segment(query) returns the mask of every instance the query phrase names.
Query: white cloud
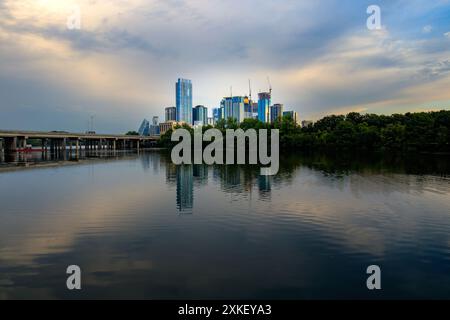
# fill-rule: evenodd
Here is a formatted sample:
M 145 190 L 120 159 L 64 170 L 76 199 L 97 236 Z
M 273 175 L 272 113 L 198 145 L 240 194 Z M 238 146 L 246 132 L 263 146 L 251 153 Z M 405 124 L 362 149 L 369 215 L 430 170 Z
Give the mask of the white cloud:
M 433 29 L 434 28 L 430 25 L 427 25 L 423 27 L 422 32 L 425 33 L 430 33 Z

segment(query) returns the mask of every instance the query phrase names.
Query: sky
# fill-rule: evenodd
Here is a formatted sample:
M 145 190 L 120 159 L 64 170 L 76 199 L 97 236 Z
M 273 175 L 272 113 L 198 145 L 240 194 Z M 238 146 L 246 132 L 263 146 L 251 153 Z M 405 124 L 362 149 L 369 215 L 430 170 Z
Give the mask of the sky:
M 268 91 L 268 76 L 273 89 L 273 103 L 283 103 L 286 110 L 298 111 L 301 119 L 316 120 L 328 114 L 345 114 L 352 111 L 383 114 L 450 109 L 450 0 L 390 0 L 386 1 L 340 0 L 108 0 L 0 0 L 0 129 L 86 131 L 93 115 L 95 131 L 105 133 L 121 133 L 137 129 L 144 118 L 151 119 L 154 115 L 164 118 L 164 107 L 175 106 L 175 82 L 179 77 L 193 80 L 193 105 L 204 105 L 210 109 L 218 106 L 222 97 L 230 95 L 230 86 L 234 95 L 248 95 L 248 80 L 251 79 L 253 98 L 260 91 Z M 369 5 L 378 5 L 381 11 L 381 28 L 373 31 L 367 27 Z M 71 23 L 79 8 L 80 28 Z

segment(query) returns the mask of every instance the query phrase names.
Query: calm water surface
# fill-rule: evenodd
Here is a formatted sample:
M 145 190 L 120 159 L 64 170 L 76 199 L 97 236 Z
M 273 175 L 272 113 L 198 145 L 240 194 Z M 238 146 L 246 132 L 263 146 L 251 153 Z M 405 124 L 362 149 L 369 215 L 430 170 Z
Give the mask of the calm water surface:
M 44 163 L 58 160 L 35 157 L 2 157 L 0 168 L 0 299 L 17 298 L 181 298 L 284 298 L 295 299 L 320 298 L 450 298 L 450 162 L 444 158 L 370 159 L 291 156 L 283 158 L 279 174 L 274 177 L 261 177 L 257 167 L 218 166 L 175 166 L 165 154 L 157 151 L 138 154 L 125 154 L 68 165 L 30 168 L 11 171 L 5 170 L 6 162 L 12 161 L 23 167 L 37 160 Z M 82 268 L 82 291 L 74 292 L 66 290 L 66 267 L 75 264 Z M 367 291 L 365 269 L 372 264 L 380 265 L 382 272 L 382 291 Z

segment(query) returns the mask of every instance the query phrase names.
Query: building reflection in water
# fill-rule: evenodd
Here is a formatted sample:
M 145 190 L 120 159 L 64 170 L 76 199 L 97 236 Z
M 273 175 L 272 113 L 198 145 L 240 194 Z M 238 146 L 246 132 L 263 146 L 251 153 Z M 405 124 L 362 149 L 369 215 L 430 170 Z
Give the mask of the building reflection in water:
M 141 154 L 140 153 L 140 157 L 144 171 L 150 170 L 150 166 L 152 169 L 154 174 L 155 173 L 156 174 L 160 172 L 160 168 L 162 160 L 161 159 L 161 154 L 158 152 L 145 152 Z
M 177 181 L 177 166 L 171 162 L 167 161 L 166 163 L 165 161 L 166 175 L 166 184 L 171 187 L 176 185 Z
M 268 199 L 270 199 L 271 191 L 271 176 L 258 175 L 258 185 L 260 198 L 263 200 Z
M 199 186 L 207 185 L 208 181 L 208 165 L 204 164 L 197 164 L 193 165 L 193 174 L 194 182 L 196 187 Z
M 193 179 L 193 165 L 181 165 L 176 167 L 176 180 L 177 178 L 176 194 L 177 208 L 180 213 L 192 214 L 193 202 L 194 198 Z

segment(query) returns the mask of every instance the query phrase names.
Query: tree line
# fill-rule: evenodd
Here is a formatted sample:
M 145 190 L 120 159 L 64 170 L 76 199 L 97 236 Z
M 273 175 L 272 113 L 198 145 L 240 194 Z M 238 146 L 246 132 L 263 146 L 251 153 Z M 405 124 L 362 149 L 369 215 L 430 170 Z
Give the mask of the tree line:
M 373 151 L 391 151 L 404 152 L 408 151 L 427 152 L 450 152 L 450 110 L 426 112 L 386 115 L 352 113 L 345 115 L 333 115 L 327 116 L 306 127 L 299 127 L 289 115 L 284 116 L 273 123 L 264 123 L 256 119 L 245 119 L 241 124 L 232 118 L 226 120 L 222 119 L 218 121 L 214 127 L 224 132 L 228 129 L 280 129 L 280 148 L 287 150 L 350 150 Z M 172 129 L 161 136 L 160 144 L 164 147 L 171 147 L 175 144 L 170 141 Z M 174 128 L 185 128 L 193 133 L 193 129 L 189 126 L 185 125 Z M 203 132 L 213 127 L 209 125 L 203 127 Z

